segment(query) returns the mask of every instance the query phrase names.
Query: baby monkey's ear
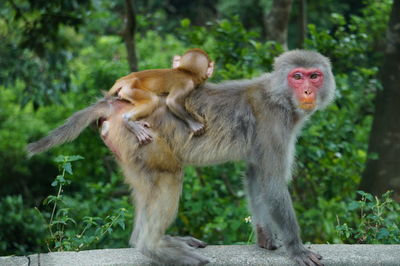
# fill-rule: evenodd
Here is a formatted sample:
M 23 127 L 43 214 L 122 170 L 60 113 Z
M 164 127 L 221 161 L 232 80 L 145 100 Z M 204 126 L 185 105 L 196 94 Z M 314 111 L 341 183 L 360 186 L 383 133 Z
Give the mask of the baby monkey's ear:
M 181 56 L 177 55 L 176 55 L 173 57 L 172 68 L 178 68 L 180 65 Z
M 209 63 L 206 74 L 209 79 L 212 75 L 214 71 L 214 65 L 215 65 L 214 61 L 213 61 Z

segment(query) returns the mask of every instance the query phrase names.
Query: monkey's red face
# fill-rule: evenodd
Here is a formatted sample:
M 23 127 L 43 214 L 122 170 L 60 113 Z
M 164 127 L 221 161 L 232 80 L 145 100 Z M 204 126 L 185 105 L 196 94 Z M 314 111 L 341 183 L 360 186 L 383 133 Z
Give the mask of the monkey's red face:
M 322 86 L 324 78 L 322 71 L 316 68 L 294 68 L 288 75 L 288 83 L 290 87 L 294 89 L 295 95 L 299 103 L 299 107 L 304 110 L 313 110 L 316 106 L 316 99 L 318 91 Z

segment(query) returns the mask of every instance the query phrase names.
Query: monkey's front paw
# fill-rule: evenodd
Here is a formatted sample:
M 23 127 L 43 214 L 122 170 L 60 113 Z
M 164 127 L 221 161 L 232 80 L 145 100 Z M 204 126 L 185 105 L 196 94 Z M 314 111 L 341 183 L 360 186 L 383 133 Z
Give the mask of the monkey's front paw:
M 198 136 L 204 134 L 205 130 L 205 125 L 201 123 L 197 122 L 193 122 L 190 124 L 190 128 L 194 135 L 194 136 Z
M 303 248 L 291 256 L 293 260 L 297 262 L 298 265 L 305 266 L 323 266 L 324 264 L 320 261 L 322 258 L 322 256 L 317 253 L 303 247 Z

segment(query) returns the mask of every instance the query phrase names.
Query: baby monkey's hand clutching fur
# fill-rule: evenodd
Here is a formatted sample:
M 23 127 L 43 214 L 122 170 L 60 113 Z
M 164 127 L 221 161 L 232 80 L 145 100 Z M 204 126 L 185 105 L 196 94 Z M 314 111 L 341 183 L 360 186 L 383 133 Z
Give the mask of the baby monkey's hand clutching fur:
M 151 125 L 144 121 L 136 121 L 151 114 L 159 104 L 159 96 L 167 93 L 166 104 L 171 112 L 186 123 L 194 135 L 200 135 L 204 133 L 205 127 L 203 121 L 197 121 L 201 118 L 196 114 L 197 120 L 184 109 L 184 102 L 186 98 L 197 86 L 201 84 L 212 75 L 214 68 L 214 62 L 211 61 L 207 53 L 200 49 L 196 48 L 187 51 L 181 56 L 175 56 L 173 60 L 173 69 L 156 69 L 137 72 L 132 73 L 117 80 L 107 95 L 112 96 L 117 95 L 120 99 L 128 101 L 134 105 L 131 110 L 123 114 L 122 118 L 126 127 L 135 134 L 140 144 L 146 144 L 152 141 L 153 137 L 148 129 Z

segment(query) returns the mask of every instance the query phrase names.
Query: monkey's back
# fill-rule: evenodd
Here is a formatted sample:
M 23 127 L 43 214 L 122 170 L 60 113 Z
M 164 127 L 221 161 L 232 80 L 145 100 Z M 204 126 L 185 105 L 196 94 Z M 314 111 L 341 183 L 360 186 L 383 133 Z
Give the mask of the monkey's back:
M 150 91 L 158 95 L 168 94 L 173 88 L 177 88 L 185 86 L 187 82 L 192 80 L 192 76 L 188 73 L 175 69 L 151 69 L 133 73 L 126 77 L 138 79 L 139 89 Z

